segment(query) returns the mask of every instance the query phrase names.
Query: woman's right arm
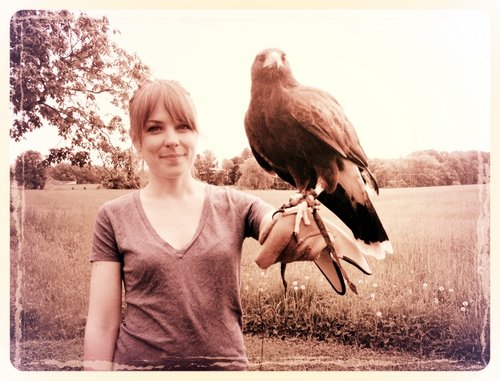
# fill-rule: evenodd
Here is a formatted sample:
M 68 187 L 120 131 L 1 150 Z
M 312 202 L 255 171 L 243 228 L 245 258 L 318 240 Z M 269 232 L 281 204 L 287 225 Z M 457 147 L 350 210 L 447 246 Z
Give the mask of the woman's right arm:
M 84 349 L 84 370 L 112 370 L 113 364 L 113 357 L 121 319 L 122 294 L 121 283 L 121 267 L 119 262 L 103 261 L 95 261 L 92 265 L 91 274 L 88 316 L 85 330 Z

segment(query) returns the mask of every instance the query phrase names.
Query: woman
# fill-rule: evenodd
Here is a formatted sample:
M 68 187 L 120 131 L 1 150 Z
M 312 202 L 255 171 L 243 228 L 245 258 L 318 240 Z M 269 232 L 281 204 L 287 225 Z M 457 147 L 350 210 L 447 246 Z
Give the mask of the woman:
M 240 263 L 242 243 L 245 237 L 258 238 L 260 230 L 272 219 L 273 208 L 259 199 L 232 189 L 215 187 L 198 181 L 192 176 L 198 133 L 194 107 L 187 92 L 175 81 L 156 80 L 140 87 L 129 102 L 130 133 L 134 146 L 149 168 L 149 182 L 144 188 L 108 202 L 99 209 L 96 219 L 91 260 L 92 264 L 88 318 L 85 332 L 84 369 L 221 370 L 244 370 L 248 366 L 242 334 L 242 311 L 240 297 Z M 122 281 L 127 309 L 122 322 Z

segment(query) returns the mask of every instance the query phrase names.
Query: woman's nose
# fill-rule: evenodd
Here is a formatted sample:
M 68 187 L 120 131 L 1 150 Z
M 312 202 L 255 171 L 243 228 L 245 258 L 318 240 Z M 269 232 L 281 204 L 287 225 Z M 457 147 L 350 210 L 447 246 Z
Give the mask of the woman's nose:
M 165 131 L 165 137 L 164 144 L 169 147 L 179 145 L 179 141 L 177 132 L 176 132 L 175 128 L 171 127 L 167 127 Z

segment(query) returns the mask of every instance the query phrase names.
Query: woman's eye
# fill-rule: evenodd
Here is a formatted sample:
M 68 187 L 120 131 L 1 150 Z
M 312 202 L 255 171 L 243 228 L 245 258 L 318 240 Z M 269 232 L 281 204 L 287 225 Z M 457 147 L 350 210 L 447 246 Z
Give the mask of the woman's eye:
M 179 124 L 177 127 L 178 130 L 183 130 L 183 131 L 187 130 L 191 130 L 190 126 L 186 124 Z
M 152 126 L 148 126 L 147 131 L 150 132 L 155 132 L 159 130 L 160 128 L 161 127 L 154 125 L 150 125 Z

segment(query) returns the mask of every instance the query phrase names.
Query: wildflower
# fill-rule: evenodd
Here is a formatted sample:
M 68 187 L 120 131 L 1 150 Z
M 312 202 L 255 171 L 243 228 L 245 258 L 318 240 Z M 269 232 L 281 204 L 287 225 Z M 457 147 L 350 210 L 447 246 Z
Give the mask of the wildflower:
M 429 286 L 428 285 L 427 283 L 423 283 L 422 287 L 425 289 Z
M 376 314 L 377 317 L 381 317 L 382 315 L 383 314 L 379 311 L 377 311 Z
M 373 286 L 375 288 L 379 287 L 378 286 L 378 284 L 377 283 L 373 283 L 372 287 Z
M 440 290 L 441 292 L 444 291 L 444 287 L 442 286 L 440 286 L 439 288 L 439 292 Z
M 264 288 L 260 287 L 259 290 L 259 292 L 263 292 L 264 290 Z
M 362 284 L 363 282 L 363 281 L 361 278 L 359 281 L 358 279 L 358 284 Z
M 465 307 L 461 307 L 460 310 L 460 311 L 465 312 L 466 310 L 466 308 Z
M 461 304 L 465 307 L 469 306 L 468 305 L 468 302 L 466 301 L 465 301 Z
M 294 285 L 292 286 L 297 286 L 298 284 L 297 280 L 296 282 L 295 280 L 292 284 Z
M 375 294 L 373 293 L 371 293 L 370 296 L 371 299 L 375 299 Z
M 301 290 L 305 290 L 306 286 L 305 288 L 305 285 L 302 285 L 300 286 Z
M 438 298 L 434 298 L 434 302 L 435 304 L 439 304 L 439 299 Z
M 296 292 L 298 290 L 298 286 L 294 286 L 293 288 Z
M 455 289 L 452 288 L 448 289 L 449 294 L 450 293 L 453 293 L 455 291 L 453 290 Z

